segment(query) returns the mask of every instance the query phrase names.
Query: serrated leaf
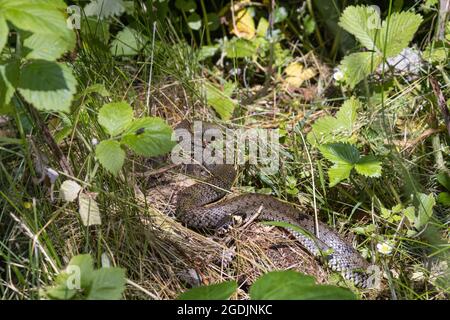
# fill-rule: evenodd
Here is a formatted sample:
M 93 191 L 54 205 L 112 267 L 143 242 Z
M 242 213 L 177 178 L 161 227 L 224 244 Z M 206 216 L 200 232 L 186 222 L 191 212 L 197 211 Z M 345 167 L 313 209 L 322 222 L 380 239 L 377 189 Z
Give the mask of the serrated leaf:
M 121 0 L 94 0 L 85 6 L 84 11 L 87 16 L 95 16 L 99 17 L 103 19 L 114 16 L 120 16 L 125 12 L 126 8 L 124 2 Z
M 329 186 L 332 187 L 336 185 L 342 181 L 348 179 L 352 170 L 354 166 L 351 164 L 344 162 L 336 162 L 333 166 L 328 169 L 329 182 Z
M 96 93 L 103 97 L 108 97 L 111 95 L 109 91 L 107 90 L 103 84 L 94 84 L 88 87 L 83 91 L 81 96 L 90 94 L 95 93 Z
M 380 52 L 376 44 L 376 36 L 381 23 L 380 17 L 377 11 L 373 7 L 365 6 L 348 6 L 342 14 L 339 21 L 339 25 L 358 39 L 363 46 L 369 50 Z
M 307 138 L 308 142 L 312 145 L 317 146 L 320 144 L 332 142 L 336 142 L 340 140 L 333 132 L 337 125 L 337 119 L 331 116 L 326 116 L 317 120 L 312 126 L 312 130 L 308 133 Z
M 399 54 L 409 43 L 422 22 L 422 18 L 419 14 L 415 14 L 411 12 L 395 12 L 388 17 L 387 19 L 383 21 L 379 36 L 377 38 L 377 47 L 384 50 L 383 51 L 386 57 L 391 57 Z
M 448 42 L 442 41 L 433 41 L 427 45 L 422 54 L 423 59 L 431 63 L 437 64 L 444 63 L 449 59 L 450 51 L 450 45 Z
M 72 180 L 65 180 L 61 185 L 60 190 L 60 194 L 63 200 L 67 202 L 72 202 L 76 200 L 80 191 L 82 188 L 78 183 Z
M 112 140 L 104 140 L 99 143 L 96 148 L 95 153 L 97 158 L 104 168 L 108 171 L 114 175 L 117 175 L 121 169 L 124 163 L 125 157 L 125 151 L 121 147 L 120 143 L 116 141 Z
M 355 170 L 360 174 L 369 177 L 377 177 L 381 176 L 382 166 L 381 168 L 381 163 L 376 157 L 371 155 L 369 155 L 362 157 L 355 165 Z
M 339 68 L 344 74 L 344 81 L 353 89 L 358 83 L 364 79 L 375 70 L 382 61 L 382 56 L 374 52 L 358 52 L 345 56 L 341 62 Z
M 48 298 L 58 300 L 68 300 L 73 298 L 77 294 L 77 290 L 75 288 L 69 289 L 67 285 L 67 282 L 70 275 L 66 273 L 60 273 L 56 278 L 53 286 L 47 288 L 42 291 L 42 295 Z
M 0 2 L 0 9 L 6 19 L 19 29 L 36 33 L 41 33 L 58 34 L 64 37 L 71 31 L 67 28 L 66 19 L 60 6 L 60 3 L 52 4 L 52 1 L 16 1 L 4 0 Z
M 230 298 L 232 294 L 236 292 L 237 288 L 237 281 L 227 281 L 222 283 L 205 286 L 202 286 L 190 289 L 183 293 L 178 297 L 178 300 L 226 300 Z
M 98 120 L 100 124 L 106 131 L 106 132 L 112 136 L 115 136 L 121 133 L 130 125 L 133 120 L 133 110 L 131 106 L 125 101 L 120 102 L 105 104 L 99 111 Z
M 31 35 L 24 40 L 24 45 L 25 49 L 29 49 L 31 51 L 24 58 L 31 59 L 40 59 L 52 61 L 57 59 L 61 57 L 63 53 L 67 51 L 71 51 L 75 46 L 75 33 L 69 32 L 65 38 L 56 33 L 35 33 Z
M 13 96 L 19 81 L 19 61 L 13 61 L 5 64 L 0 65 L 0 110 L 6 106 L 10 103 L 11 99 Z
M 33 60 L 22 67 L 20 74 L 18 89 L 26 101 L 30 103 L 39 110 L 44 111 L 70 112 L 70 108 L 73 97 L 76 91 L 77 82 L 70 69 L 64 64 L 42 60 Z
M 225 43 L 224 50 L 226 52 L 226 56 L 231 59 L 236 58 L 240 58 L 251 57 L 256 54 L 257 48 L 257 47 L 254 42 L 245 39 L 233 38 L 233 39 Z
M 332 143 L 319 146 L 320 151 L 325 158 L 333 163 L 333 166 L 329 169 L 328 173 L 330 181 L 330 187 L 331 187 L 348 178 L 353 168 L 355 168 L 359 174 L 371 177 L 378 177 L 381 173 L 381 164 L 374 156 L 365 156 L 361 158 L 358 150 L 352 145 L 344 143 Z
M 100 213 L 97 202 L 90 196 L 84 193 L 80 193 L 78 198 L 79 200 L 79 212 L 82 222 L 84 226 L 99 225 L 101 224 L 101 220 Z
M 346 100 L 336 114 L 336 117 L 326 116 L 317 120 L 312 126 L 311 132 L 307 134 L 307 139 L 310 144 L 317 147 L 319 144 L 323 144 L 335 142 L 349 142 L 353 133 L 357 115 L 357 111 L 360 106 L 360 101 L 352 96 L 350 99 Z
M 114 268 L 103 268 L 96 270 L 92 273 L 92 282 L 90 290 L 87 296 L 87 300 L 118 300 L 122 298 L 122 294 L 125 289 L 126 278 L 125 277 L 125 270 L 121 268 L 112 267 Z
M 110 51 L 115 56 L 130 56 L 138 54 L 141 49 L 143 48 L 146 41 L 146 37 L 144 35 L 129 27 L 125 27 L 123 30 L 118 33 L 113 41 L 112 40 Z
M 205 93 L 207 102 L 219 115 L 223 120 L 229 120 L 233 114 L 236 104 L 230 96 L 231 94 L 230 92 L 222 91 L 210 82 L 206 81 L 205 84 Z
M 323 145 L 319 147 L 319 148 L 325 158 L 332 162 L 338 163 L 342 162 L 347 163 L 353 165 L 357 163 L 360 159 L 360 155 L 358 150 L 352 145 L 344 143 L 332 143 L 330 144 Z
M 334 133 L 342 134 L 348 136 L 348 137 L 352 135 L 354 128 L 353 128 L 356 121 L 357 111 L 361 107 L 360 101 L 356 98 L 352 96 L 352 97 L 346 100 L 336 114 L 336 118 L 337 122 L 336 121 L 337 128 L 335 128 Z
M 7 42 L 9 33 L 9 29 L 5 18 L 3 14 L 0 14 L 0 53 L 1 53 L 4 47 Z
M 165 154 L 171 150 L 175 144 L 175 142 L 171 140 L 172 130 L 161 118 L 151 117 L 145 117 L 136 120 L 128 127 L 121 141 L 121 142 L 125 144 L 132 150 L 138 154 L 149 157 L 159 156 Z
M 270 272 L 257 279 L 251 287 L 249 292 L 252 300 L 324 300 L 329 299 L 348 300 L 357 299 L 351 291 L 347 289 L 329 285 L 321 285 L 315 284 L 315 278 L 293 271 L 289 270 L 287 271 L 278 271 Z

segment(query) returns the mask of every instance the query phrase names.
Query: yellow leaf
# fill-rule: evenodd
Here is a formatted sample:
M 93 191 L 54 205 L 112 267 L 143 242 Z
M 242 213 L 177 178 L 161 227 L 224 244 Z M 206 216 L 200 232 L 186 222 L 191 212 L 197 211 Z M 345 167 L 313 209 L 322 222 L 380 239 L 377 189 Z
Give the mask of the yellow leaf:
M 84 193 L 79 193 L 79 213 L 81 217 L 82 222 L 84 226 L 99 225 L 101 224 L 101 220 L 99 208 L 97 202 L 93 198 L 93 197 L 89 195 Z
M 304 69 L 303 65 L 297 62 L 293 62 L 288 66 L 286 67 L 285 72 L 286 76 L 285 81 L 285 85 L 289 88 L 297 88 L 301 86 L 303 82 L 312 78 L 318 73 L 312 68 L 308 68 Z
M 255 24 L 252 16 L 247 8 L 243 8 L 235 13 L 231 32 L 238 37 L 243 38 L 248 40 L 253 39 L 256 33 Z
M 303 65 L 297 62 L 293 62 L 286 67 L 285 72 L 287 76 L 296 76 L 301 73 L 303 69 Z

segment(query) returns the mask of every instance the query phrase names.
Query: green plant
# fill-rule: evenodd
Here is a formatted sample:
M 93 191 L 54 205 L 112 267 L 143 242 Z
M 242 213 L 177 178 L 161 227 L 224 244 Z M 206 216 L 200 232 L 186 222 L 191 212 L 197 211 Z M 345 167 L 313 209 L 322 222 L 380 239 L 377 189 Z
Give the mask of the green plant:
M 72 100 L 76 91 L 77 82 L 70 68 L 66 64 L 56 61 L 66 52 L 75 48 L 75 33 L 67 27 L 66 18 L 64 12 L 66 5 L 63 1 L 39 0 L 32 1 L 18 0 L 0 0 L 0 53 L 6 51 L 0 63 L 0 112 L 13 113 L 13 107 L 9 105 L 14 94 L 17 90 L 26 101 L 37 109 L 43 111 L 69 112 Z M 15 46 L 10 46 L 9 42 L 15 42 Z
M 351 291 L 347 289 L 329 285 L 316 285 L 314 277 L 305 275 L 298 272 L 287 270 L 289 271 L 275 271 L 264 274 L 255 281 L 250 288 L 249 293 L 251 300 L 258 300 L 320 300 L 333 299 L 346 300 L 352 300 L 356 298 Z M 235 281 L 228 281 L 222 283 L 190 289 L 180 295 L 177 299 L 184 300 L 222 300 L 230 298 L 236 292 L 237 284 Z
M 172 134 L 172 130 L 161 118 L 153 117 L 145 117 L 134 120 L 132 107 L 125 102 L 119 102 L 106 104 L 99 110 L 98 121 L 110 138 L 102 141 L 96 146 L 95 154 L 100 163 L 110 172 L 115 175 L 119 172 L 123 165 L 125 158 L 125 152 L 122 146 L 126 146 L 139 155 L 152 157 L 164 154 L 170 151 L 176 142 L 171 141 Z
M 438 195 L 437 200 L 439 203 L 445 206 L 450 207 L 450 179 L 449 175 L 445 172 L 440 172 L 437 176 L 437 180 L 447 191 L 440 192 Z
M 344 76 L 343 80 L 352 88 L 365 78 L 371 73 L 376 70 L 378 66 L 388 58 L 398 55 L 409 43 L 423 20 L 420 15 L 409 12 L 396 12 L 391 14 L 382 22 L 379 12 L 374 7 L 364 6 L 348 6 L 341 15 L 339 25 L 340 26 L 355 37 L 367 51 L 363 52 L 354 53 L 344 57 L 340 64 L 339 69 L 343 72 Z
M 125 270 L 121 268 L 111 267 L 103 267 L 99 269 L 94 269 L 92 257 L 88 254 L 73 256 L 65 270 L 58 274 L 53 284 L 41 290 L 40 295 L 44 298 L 58 300 L 83 299 L 90 300 L 116 300 L 120 299 L 125 288 Z
M 369 177 L 379 177 L 381 174 L 381 163 L 375 156 L 371 155 L 361 156 L 357 148 L 352 144 L 356 142 L 355 130 L 355 124 L 357 116 L 357 111 L 360 107 L 360 101 L 352 97 L 344 102 L 340 110 L 336 113 L 336 117 L 328 116 L 322 118 L 316 121 L 312 126 L 312 131 L 308 134 L 307 139 L 311 144 L 319 149 L 324 157 L 334 164 L 328 171 L 330 186 L 331 188 L 343 180 L 348 179 L 352 170 L 355 169 L 357 173 Z

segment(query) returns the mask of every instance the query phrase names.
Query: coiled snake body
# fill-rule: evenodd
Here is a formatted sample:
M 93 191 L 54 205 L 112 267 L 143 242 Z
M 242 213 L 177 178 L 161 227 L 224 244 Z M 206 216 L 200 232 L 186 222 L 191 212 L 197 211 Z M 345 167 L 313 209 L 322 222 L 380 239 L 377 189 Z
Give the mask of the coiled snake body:
M 325 256 L 325 260 L 332 270 L 339 272 L 347 279 L 352 281 L 357 287 L 368 287 L 368 275 L 366 271 L 368 263 L 355 249 L 336 232 L 325 224 L 319 221 L 318 227 L 319 231 L 319 237 L 315 238 L 306 234 L 315 234 L 314 221 L 313 217 L 300 211 L 290 204 L 281 201 L 272 196 L 252 193 L 240 195 L 217 203 L 212 203 L 225 196 L 227 190 L 232 186 L 237 173 L 233 165 L 221 164 L 207 167 L 212 176 L 203 183 L 197 183 L 180 191 L 177 198 L 176 215 L 178 219 L 189 227 L 199 229 L 217 229 L 231 224 L 234 216 L 241 216 L 244 220 L 253 216 L 258 212 L 257 219 L 261 221 L 270 221 L 285 222 L 303 229 L 308 233 L 302 233 L 288 228 L 289 232 L 313 255 L 317 257 L 323 257 L 323 251 L 331 251 L 331 253 Z M 176 127 L 190 130 L 190 123 L 183 122 Z

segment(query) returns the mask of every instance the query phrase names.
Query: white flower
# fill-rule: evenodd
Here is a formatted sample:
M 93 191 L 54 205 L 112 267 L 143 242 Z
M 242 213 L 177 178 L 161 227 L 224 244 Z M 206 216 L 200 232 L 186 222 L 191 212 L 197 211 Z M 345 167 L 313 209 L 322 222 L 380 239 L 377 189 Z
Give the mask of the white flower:
M 393 248 L 392 244 L 391 244 L 387 242 L 382 242 L 384 243 L 378 243 L 377 245 L 377 249 L 381 254 L 388 255 L 392 253 Z
M 91 142 L 93 146 L 96 146 L 98 144 L 98 140 L 96 138 L 92 138 Z
M 344 77 L 344 73 L 340 70 L 339 69 L 335 69 L 335 71 L 333 75 L 333 77 L 337 82 L 342 81 Z

